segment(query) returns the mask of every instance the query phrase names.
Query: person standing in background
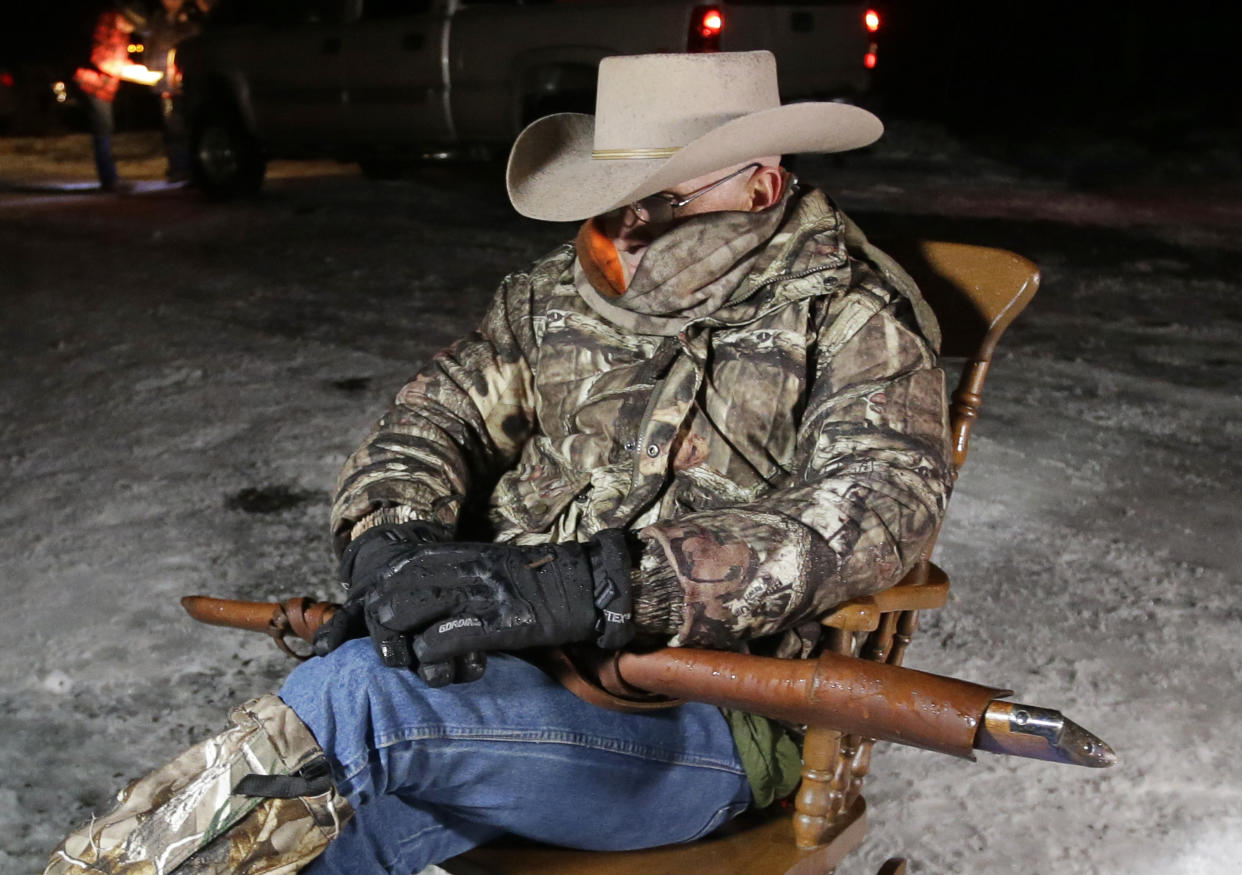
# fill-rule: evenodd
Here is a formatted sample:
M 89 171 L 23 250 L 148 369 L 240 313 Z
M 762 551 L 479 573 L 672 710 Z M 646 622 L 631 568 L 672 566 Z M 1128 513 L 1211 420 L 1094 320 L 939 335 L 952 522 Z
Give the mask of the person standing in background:
M 166 176 L 169 182 L 176 183 L 187 181 L 190 175 L 189 144 L 187 124 L 178 102 L 177 83 L 172 79 L 170 56 L 178 44 L 199 31 L 211 6 L 206 0 L 161 0 L 161 4 L 154 12 L 148 32 L 147 53 L 151 60 L 148 66 L 155 71 L 164 73 L 164 77 L 153 86 L 160 102 L 164 144 L 168 162 Z
M 113 104 L 122 79 L 151 86 L 163 78 L 163 74 L 131 61 L 128 53 L 129 37 L 135 29 L 146 25 L 146 17 L 138 7 L 127 5 L 106 10 L 98 17 L 93 33 L 89 64 L 75 70 L 74 81 L 81 93 L 87 113 L 92 135 L 94 158 L 102 192 L 118 191 L 120 182 L 112 151 L 112 136 L 114 128 Z

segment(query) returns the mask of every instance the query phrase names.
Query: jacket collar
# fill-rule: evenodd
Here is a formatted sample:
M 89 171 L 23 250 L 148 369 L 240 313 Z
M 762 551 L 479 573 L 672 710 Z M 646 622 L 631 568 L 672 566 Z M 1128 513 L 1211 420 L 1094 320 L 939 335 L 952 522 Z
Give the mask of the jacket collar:
M 819 189 L 800 187 L 788 192 L 779 204 L 761 213 L 725 212 L 696 216 L 654 241 L 627 290 L 619 298 L 607 288 L 604 295 L 591 282 L 578 257 L 573 260 L 571 280 L 579 296 L 602 317 L 623 328 L 657 336 L 675 336 L 695 323 L 718 327 L 742 325 L 797 300 L 825 293 L 831 286 L 831 274 L 840 285 L 848 285 L 850 254 L 871 263 L 911 305 L 920 330 L 934 349 L 939 350 L 940 332 L 936 318 L 912 278 L 892 259 L 872 244 L 858 227 Z
M 814 189 L 791 191 L 775 206 L 759 213 L 717 212 L 693 217 L 652 242 L 623 296 L 617 297 L 612 283 L 602 289 L 597 260 L 579 235 L 572 278 L 577 292 L 598 313 L 618 326 L 648 334 L 674 336 L 694 322 L 705 320 L 723 324 L 749 321 L 768 309 L 814 291 L 791 292 L 781 288 L 780 280 L 839 267 L 845 263 L 844 246 L 836 237 L 840 224 L 836 210 L 822 193 Z

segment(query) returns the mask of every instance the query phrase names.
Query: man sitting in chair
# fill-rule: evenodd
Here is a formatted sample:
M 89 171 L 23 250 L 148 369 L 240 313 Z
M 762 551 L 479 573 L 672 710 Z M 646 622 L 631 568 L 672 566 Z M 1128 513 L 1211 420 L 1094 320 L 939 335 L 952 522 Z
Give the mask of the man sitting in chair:
M 820 616 L 845 599 L 888 588 L 916 562 L 941 520 L 952 479 L 944 381 L 936 362 L 938 328 L 913 283 L 816 188 L 801 185 L 779 165 L 781 153 L 846 151 L 877 140 L 882 124 L 864 109 L 835 103 L 779 104 L 773 56 L 751 53 L 609 57 L 600 64 L 597 115 L 559 114 L 533 122 L 512 146 L 508 190 L 516 210 L 534 219 L 584 222 L 573 241 L 504 280 L 478 330 L 428 361 L 345 465 L 331 517 L 348 601 L 315 638 L 316 657 L 294 670 L 280 691 L 234 710 L 232 727 L 127 788 L 118 809 L 82 828 L 55 851 L 48 872 L 121 871 L 133 860 L 158 860 L 161 873 L 191 855 L 193 872 L 411 873 L 505 833 L 586 849 L 630 849 L 691 840 L 710 832 L 749 806 L 764 806 L 792 791 L 798 776 L 798 748 L 775 723 L 701 704 L 623 714 L 584 703 L 521 655 L 524 650 L 584 642 L 606 649 L 651 645 L 744 649 L 776 656 L 805 656 L 816 650 Z

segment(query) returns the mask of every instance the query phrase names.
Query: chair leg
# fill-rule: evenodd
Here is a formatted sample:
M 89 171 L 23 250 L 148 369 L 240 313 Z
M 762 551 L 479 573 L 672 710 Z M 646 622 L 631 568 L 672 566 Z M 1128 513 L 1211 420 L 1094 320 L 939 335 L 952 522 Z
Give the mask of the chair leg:
M 842 746 L 846 739 L 842 732 L 824 727 L 809 727 L 803 743 L 803 761 L 802 780 L 795 798 L 794 831 L 797 848 L 810 849 L 819 847 L 833 831 L 837 820 L 847 808 L 845 794 L 848 789 L 848 776 L 842 776 Z M 854 646 L 853 634 L 837 629 L 828 629 L 829 638 L 828 647 L 836 652 L 852 653 Z
M 831 875 L 842 861 L 862 844 L 866 833 L 866 802 L 860 796 L 848 809 L 833 819 L 826 833 L 821 836 L 821 844 L 791 867 L 783 875 Z
M 848 736 L 843 752 L 842 773 L 843 805 L 848 807 L 860 796 L 864 781 L 869 772 L 874 739 Z
M 813 726 L 808 731 L 803 744 L 803 761 L 802 780 L 796 797 L 793 821 L 796 846 L 804 850 L 819 847 L 832 829 L 833 823 L 844 807 L 844 797 L 840 787 L 836 767 L 840 759 L 840 748 L 843 737 L 840 732 Z
M 803 745 L 803 778 L 796 797 L 793 825 L 796 847 L 813 851 L 784 875 L 830 875 L 844 857 L 861 843 L 865 830 L 865 803 L 860 792 L 870 768 L 873 739 L 848 735 L 823 727 L 809 727 Z M 900 665 L 918 623 L 918 611 L 884 612 L 876 629 L 860 641 L 846 629 L 831 627 L 826 628 L 826 649 L 879 662 Z M 906 861 L 895 857 L 885 863 L 879 875 L 906 875 Z

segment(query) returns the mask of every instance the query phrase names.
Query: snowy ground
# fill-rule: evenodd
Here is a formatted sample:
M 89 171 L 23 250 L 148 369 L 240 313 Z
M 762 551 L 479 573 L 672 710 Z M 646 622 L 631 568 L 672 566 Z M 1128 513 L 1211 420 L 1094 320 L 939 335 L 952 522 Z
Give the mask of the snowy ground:
M 290 666 L 264 638 L 194 625 L 181 613 L 178 597 L 199 592 L 255 599 L 334 595 L 324 520 L 336 469 L 396 388 L 423 358 L 472 325 L 499 278 L 563 240 L 573 229 L 521 220 L 506 206 L 496 165 L 434 167 L 403 183 L 372 184 L 339 165 L 279 165 L 262 200 L 222 206 L 152 184 L 129 198 L 71 192 L 91 175 L 83 137 L 46 141 L 0 140 L 0 457 L 0 594 L 8 608 L 0 655 L 0 873 L 33 873 L 66 830 L 102 807 L 121 784 L 220 726 L 227 705 L 274 688 Z M 843 873 L 873 872 L 892 853 L 909 855 L 913 872 L 1191 873 L 1236 871 L 1242 852 L 1242 770 L 1236 752 L 1242 704 L 1234 688 L 1239 645 L 1237 492 L 1242 480 L 1242 193 L 1235 150 L 1188 153 L 1163 166 L 1135 148 L 1065 139 L 1055 150 L 961 143 L 938 128 L 896 125 L 884 146 L 842 163 L 805 161 L 800 175 L 823 182 L 871 234 L 908 234 L 1009 246 L 1041 263 L 1046 285 L 1003 344 L 987 390 L 984 412 L 937 557 L 955 580 L 950 606 L 925 618 L 910 664 L 1016 690 L 1017 700 L 1057 707 L 1113 744 L 1123 762 L 1097 772 L 981 754 L 977 765 L 882 744 L 869 782 L 870 838 Z M 156 139 L 132 134 L 121 142 L 122 174 L 154 181 L 162 171 Z

